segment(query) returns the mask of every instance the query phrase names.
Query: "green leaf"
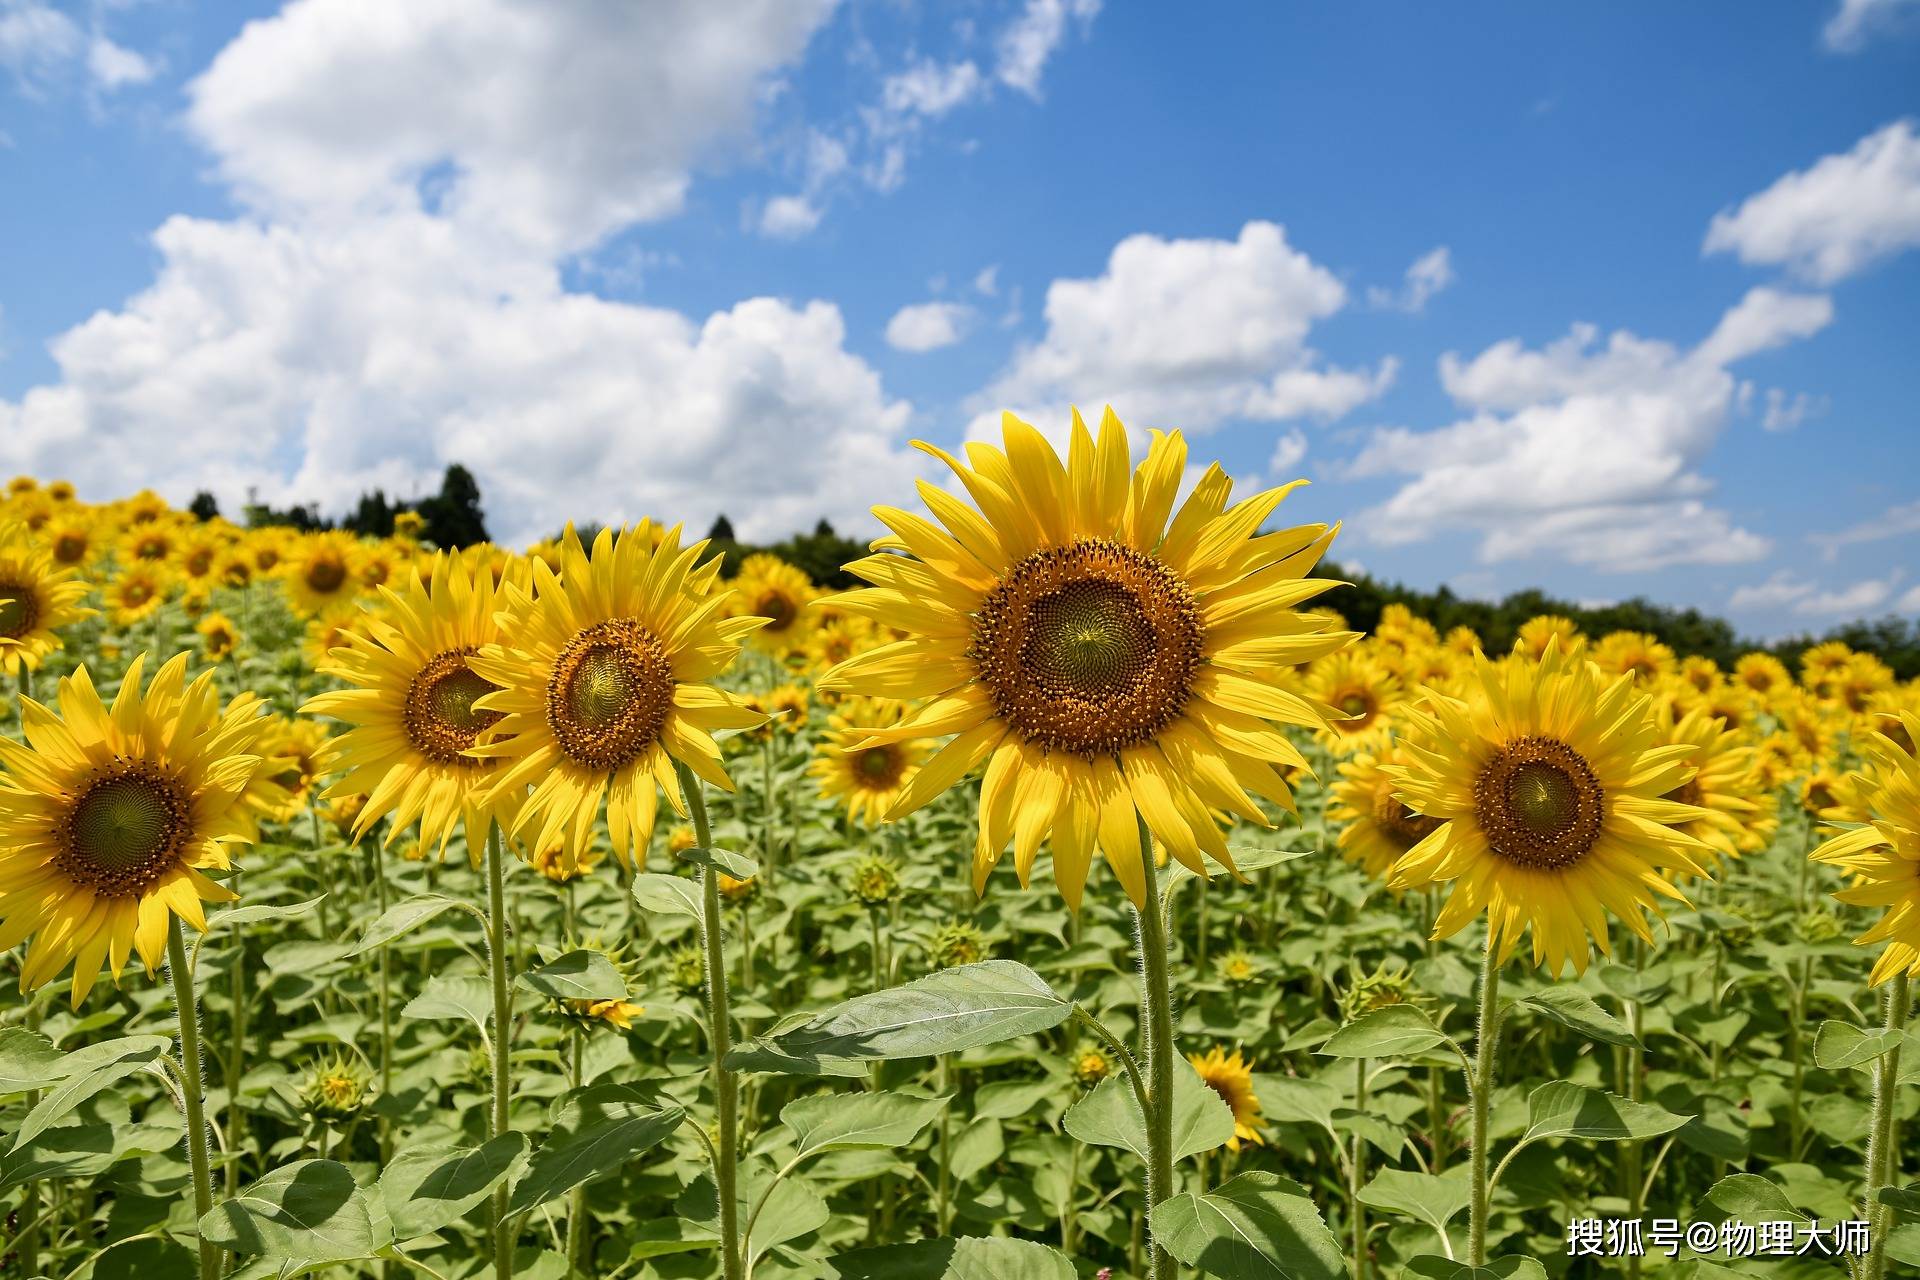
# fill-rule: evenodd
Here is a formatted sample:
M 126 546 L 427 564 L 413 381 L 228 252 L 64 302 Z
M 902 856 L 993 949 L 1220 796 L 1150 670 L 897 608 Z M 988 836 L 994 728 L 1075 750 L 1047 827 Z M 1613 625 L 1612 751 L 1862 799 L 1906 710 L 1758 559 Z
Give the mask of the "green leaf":
M 634 876 L 631 891 L 635 902 L 644 909 L 655 913 L 684 915 L 697 920 L 702 916 L 701 890 L 697 882 L 687 877 L 657 873 L 643 873 Z
M 1419 1280 L 1547 1280 L 1548 1273 L 1540 1262 L 1530 1257 L 1513 1256 L 1491 1259 L 1484 1265 L 1478 1267 L 1439 1255 L 1424 1255 L 1410 1259 L 1402 1275 Z
M 492 1011 L 492 992 L 489 980 L 473 975 L 448 975 L 440 974 L 429 979 L 419 994 L 400 1010 L 403 1017 L 426 1020 L 445 1019 L 463 1019 L 471 1023 L 485 1035 Z
M 891 1059 L 938 1056 L 1054 1028 L 1069 1017 L 1073 1008 L 1027 967 L 1008 960 L 992 960 L 941 970 L 902 986 L 853 998 L 770 1040 L 774 1050 L 797 1059 Z
M 993 1237 L 932 1239 L 909 1244 L 857 1250 L 827 1260 L 839 1280 L 1075 1280 L 1073 1265 L 1062 1255 L 1045 1245 L 1030 1241 Z
M 48 1038 L 36 1032 L 18 1028 L 0 1028 L 0 1096 L 45 1088 L 62 1079 L 67 1073 L 61 1062 L 64 1056 Z
M 428 1149 L 404 1149 L 395 1154 L 379 1177 L 379 1192 L 397 1239 L 407 1240 L 433 1232 L 467 1214 L 524 1161 L 529 1145 L 526 1135 L 510 1131 L 476 1148 L 457 1148 L 451 1151 Z
M 463 907 L 462 901 L 445 895 L 427 894 L 407 898 L 394 905 L 372 922 L 356 945 L 345 954 L 349 956 L 359 955 L 391 942 L 448 910 Z
M 666 1217 L 644 1222 L 624 1234 L 623 1239 L 629 1246 L 629 1260 L 640 1260 L 680 1253 L 718 1248 L 718 1234 L 676 1217 Z
M 1254 1172 L 1239 1175 L 1206 1195 L 1183 1193 L 1154 1206 L 1150 1216 L 1152 1235 L 1173 1257 L 1210 1275 L 1238 1280 L 1341 1280 L 1348 1272 L 1339 1244 L 1300 1184 L 1270 1173 Z
M 1813 1052 L 1815 1063 L 1823 1069 L 1834 1070 L 1871 1065 L 1881 1056 L 1901 1043 L 1901 1033 L 1886 1027 L 1865 1031 L 1850 1024 L 1831 1019 L 1822 1022 L 1816 1036 Z
M 1732 1174 L 1720 1180 L 1706 1194 L 1707 1201 L 1726 1215 L 1745 1223 L 1756 1224 L 1766 1221 L 1792 1220 L 1807 1221 L 1806 1215 L 1797 1210 L 1781 1188 L 1766 1178 L 1756 1174 Z
M 593 1085 L 571 1094 L 558 1110 L 552 1129 L 533 1156 L 527 1172 L 515 1187 L 509 1210 L 518 1213 L 561 1196 L 574 1187 L 623 1166 L 631 1157 L 661 1142 L 679 1125 L 683 1114 L 678 1107 L 661 1107 L 652 1093 L 630 1084 Z
M 1453 1173 L 1438 1175 L 1391 1169 L 1382 1170 L 1358 1192 L 1360 1201 L 1369 1206 L 1414 1217 L 1430 1225 L 1444 1238 L 1450 1221 L 1471 1205 L 1472 1191 L 1467 1169 L 1462 1165 Z
M 1529 1142 L 1550 1138 L 1576 1138 L 1590 1140 L 1625 1140 L 1651 1138 L 1679 1129 L 1694 1117 L 1672 1113 L 1654 1104 L 1634 1102 L 1619 1096 L 1564 1081 L 1552 1081 L 1537 1088 L 1528 1096 L 1528 1128 L 1520 1141 Z
M 681 860 L 705 868 L 712 868 L 739 880 L 750 879 L 758 874 L 760 868 L 754 860 L 738 853 L 721 849 L 695 846 L 680 851 L 676 856 Z
M 28 1145 L 41 1133 L 110 1084 L 149 1067 L 171 1044 L 165 1036 L 137 1035 L 86 1046 L 63 1056 L 64 1077 L 26 1116 L 9 1150 L 17 1151 Z
M 549 963 L 537 966 L 517 976 L 517 985 L 554 999 L 595 1000 L 622 1000 L 627 994 L 626 984 L 607 956 L 599 951 L 579 949 L 564 954 Z
M 790 1177 L 774 1182 L 774 1171 L 760 1160 L 742 1165 L 739 1198 L 743 1225 L 751 1206 L 759 1204 L 763 1193 L 768 1198 L 754 1221 L 747 1249 L 749 1259 L 757 1259 L 773 1246 L 807 1234 L 826 1224 L 832 1215 L 825 1201 L 802 1179 Z M 674 1209 L 683 1218 L 717 1233 L 719 1210 L 711 1175 L 702 1173 L 675 1202 Z
M 1614 1045 L 1631 1047 L 1640 1043 L 1625 1024 L 1604 1009 L 1583 991 L 1567 986 L 1551 986 L 1523 997 L 1517 1002 L 1519 1006 L 1533 1010 L 1570 1029 L 1589 1040 Z
M 304 902 L 286 905 L 254 904 L 240 906 L 209 915 L 207 933 L 210 934 L 223 927 L 237 927 L 277 920 L 303 918 L 313 913 L 327 895 L 323 894 Z
M 368 1203 L 345 1165 L 325 1160 L 303 1160 L 271 1171 L 232 1199 L 220 1203 L 199 1220 L 200 1234 L 205 1240 L 235 1253 L 264 1256 L 277 1265 L 276 1274 L 290 1277 L 326 1266 L 373 1256 L 384 1244 L 376 1231 Z
M 894 1092 L 865 1092 L 822 1095 L 795 1100 L 780 1111 L 780 1119 L 796 1136 L 799 1157 L 834 1150 L 903 1147 L 912 1142 L 946 1108 L 947 1098 L 923 1098 Z
M 729 1051 L 725 1064 L 731 1069 L 740 1072 L 836 1077 L 851 1079 L 866 1079 L 872 1069 L 866 1060 L 813 1054 L 798 1056 L 783 1051 L 772 1038 L 761 1037 L 745 1041 Z
M 1069 1135 L 1089 1144 L 1123 1148 L 1146 1160 L 1146 1125 L 1130 1083 L 1124 1076 L 1110 1076 L 1067 1110 L 1062 1122 Z M 1174 1076 L 1174 1153 L 1176 1160 L 1220 1148 L 1234 1136 L 1232 1108 L 1193 1071 L 1176 1066 Z
M 1411 1004 L 1396 1004 L 1378 1009 L 1342 1026 L 1318 1048 L 1317 1052 L 1326 1056 L 1373 1059 L 1408 1057 L 1448 1044 L 1448 1038 L 1424 1011 Z

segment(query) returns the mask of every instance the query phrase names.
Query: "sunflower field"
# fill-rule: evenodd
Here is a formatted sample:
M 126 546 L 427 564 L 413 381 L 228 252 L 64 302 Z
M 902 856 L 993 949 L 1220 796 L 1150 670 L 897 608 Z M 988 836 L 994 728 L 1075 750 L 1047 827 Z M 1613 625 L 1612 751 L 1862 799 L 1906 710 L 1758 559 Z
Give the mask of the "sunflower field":
M 1760 652 L 1726 670 L 1637 633 L 1585 636 L 1563 617 L 1535 617 L 1507 653 L 1393 607 L 1363 636 L 1339 617 L 1339 583 L 1311 575 L 1338 528 L 1285 521 L 1286 487 L 1241 498 L 1174 433 L 1136 449 L 1111 412 L 1092 428 L 1075 415 L 1064 454 L 1010 415 L 999 444 L 937 455 L 953 476 L 874 510 L 888 533 L 848 569 L 869 586 L 830 594 L 773 556 L 750 556 L 730 578 L 707 546 L 654 521 L 528 547 L 433 548 L 406 511 L 387 540 L 198 519 L 149 494 L 91 506 L 62 483 L 15 479 L 0 506 L 0 977 L 0 1277 L 302 1276 L 916 1280 L 1543 1280 L 1547 1277 L 1886 1277 L 1920 1274 L 1920 1039 L 1908 1017 L 1920 950 L 1920 687 L 1838 643 L 1813 647 L 1797 671 Z

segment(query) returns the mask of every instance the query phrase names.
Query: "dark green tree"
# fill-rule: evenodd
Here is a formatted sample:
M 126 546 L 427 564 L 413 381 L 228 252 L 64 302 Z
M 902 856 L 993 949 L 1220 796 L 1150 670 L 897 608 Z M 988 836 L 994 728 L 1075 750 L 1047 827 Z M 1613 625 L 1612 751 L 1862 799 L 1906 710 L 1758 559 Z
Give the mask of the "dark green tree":
M 189 512 L 202 522 L 206 522 L 218 518 L 220 514 L 216 498 L 209 491 L 201 490 L 195 494 L 188 507 Z
M 424 535 L 429 541 L 442 548 L 459 548 L 488 540 L 477 482 L 465 466 L 455 463 L 447 466 L 439 493 L 421 500 L 414 506 L 425 522 Z

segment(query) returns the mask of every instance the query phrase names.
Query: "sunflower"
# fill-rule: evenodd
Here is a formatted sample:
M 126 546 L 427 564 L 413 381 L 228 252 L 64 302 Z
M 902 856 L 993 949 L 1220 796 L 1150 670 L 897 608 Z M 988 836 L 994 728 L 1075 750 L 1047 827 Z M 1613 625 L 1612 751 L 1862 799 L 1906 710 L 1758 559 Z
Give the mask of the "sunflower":
M 561 1002 L 563 1011 L 568 1017 L 586 1027 L 612 1028 L 624 1032 L 631 1030 L 633 1018 L 644 1015 L 644 1008 L 624 999 L 566 999 Z
M 304 537 L 291 551 L 282 568 L 290 606 L 297 615 L 310 618 L 353 600 L 360 590 L 357 574 L 360 557 L 360 546 L 351 535 L 336 530 Z
M 1470 657 L 1482 651 L 1482 641 L 1478 633 L 1470 627 L 1463 625 L 1457 625 L 1449 630 L 1442 643 L 1447 650 L 1462 657 Z
M 1801 654 L 1801 682 L 1806 688 L 1818 692 L 1823 691 L 1830 680 L 1844 671 L 1854 656 L 1854 651 L 1842 641 L 1829 641 L 1811 646 Z
M 1871 972 L 1870 984 L 1877 985 L 1899 974 L 1920 975 L 1920 758 L 1886 733 L 1875 732 L 1862 745 L 1868 768 L 1856 776 L 1857 794 L 1868 811 L 1871 822 L 1826 841 L 1810 855 L 1818 861 L 1840 867 L 1853 875 L 1855 883 L 1834 893 L 1835 898 L 1850 905 L 1885 909 L 1880 921 L 1854 941 L 1863 947 L 1886 943 Z M 1906 741 L 1920 740 L 1920 716 L 1908 711 L 1899 717 Z
M 249 805 L 265 819 L 281 822 L 290 821 L 307 807 L 315 783 L 322 773 L 321 760 L 327 740 L 327 727 L 315 721 L 275 716 L 266 721 L 257 746 L 263 761 L 245 799 Z
M 752 643 L 757 647 L 774 653 L 805 644 L 814 622 L 807 609 L 818 594 L 804 572 L 771 554 L 760 553 L 749 556 L 742 562 L 735 583 L 735 606 L 740 613 L 767 619 L 766 625 L 752 634 Z
M 1205 875 L 1204 854 L 1233 869 L 1214 809 L 1272 825 L 1249 791 L 1291 811 L 1292 798 L 1274 765 L 1305 767 L 1305 760 L 1273 720 L 1323 730 L 1333 712 L 1277 686 L 1287 668 L 1339 650 L 1356 637 L 1302 618 L 1294 607 L 1336 584 L 1303 578 L 1334 536 L 1324 525 L 1257 532 L 1293 485 L 1227 506 L 1232 481 L 1215 464 L 1175 511 L 1187 459 L 1184 439 L 1155 433 L 1144 463 L 1132 469 L 1125 429 L 1109 409 L 1096 442 L 1076 412 L 1066 465 L 1034 428 L 1009 414 L 1002 419 L 1005 452 L 979 442 L 968 447 L 970 466 L 928 444 L 919 446 L 952 466 L 976 507 L 924 481 L 919 492 L 945 528 L 895 507 L 874 510 L 894 534 L 849 569 L 876 586 L 838 597 L 840 608 L 909 630 L 910 637 L 856 656 L 821 677 L 821 687 L 929 703 L 858 746 L 957 734 L 920 769 L 886 817 L 893 819 L 923 805 L 984 763 L 973 877 L 978 892 L 1011 840 L 1018 877 L 1027 882 L 1041 842 L 1051 840 L 1056 883 L 1076 910 L 1096 844 L 1138 905 L 1147 891 L 1138 818 L 1192 871 Z
M 128 528 L 161 520 L 171 514 L 171 509 L 165 500 L 150 490 L 144 490 L 118 505 L 123 524 Z
M 1431 622 L 1415 613 L 1406 604 L 1394 603 L 1384 607 L 1374 630 L 1374 639 L 1383 646 L 1404 651 L 1410 651 L 1439 646 L 1439 634 Z
M 85 514 L 75 513 L 58 518 L 41 531 L 39 536 L 53 562 L 63 568 L 81 569 L 90 564 L 99 552 L 99 538 L 94 520 Z
M 1769 697 L 1793 686 L 1792 677 L 1783 663 L 1771 654 L 1760 652 L 1748 652 L 1736 661 L 1732 678 L 1736 684 L 1754 694 L 1764 697 Z
M 1334 708 L 1344 718 L 1332 719 L 1320 738 L 1334 752 L 1375 751 L 1387 744 L 1391 734 L 1391 712 L 1403 699 L 1399 678 L 1361 648 L 1352 648 L 1318 659 L 1307 668 L 1304 690 L 1313 699 Z
M 398 544 L 389 541 L 368 543 L 361 547 L 357 567 L 360 582 L 365 589 L 371 591 L 388 584 L 398 585 L 397 577 L 412 560 L 412 552 L 401 548 Z
M 1560 615 L 1543 614 L 1532 617 L 1519 628 L 1516 639 L 1516 648 L 1526 657 L 1537 660 L 1544 654 L 1550 641 L 1557 640 L 1559 649 L 1568 654 L 1581 652 L 1585 645 L 1585 638 L 1572 620 Z
M 826 734 L 817 742 L 809 772 L 817 780 L 821 795 L 830 800 L 844 799 L 849 818 L 855 822 L 882 822 L 913 777 L 923 754 L 920 744 L 910 740 L 861 745 L 874 731 L 899 724 L 908 713 L 904 703 L 876 698 L 848 698 L 829 720 Z
M 68 503 L 73 501 L 76 492 L 72 483 L 65 480 L 55 480 L 46 486 L 44 492 L 50 500 L 56 503 Z
M 1677 674 L 1680 681 L 1696 692 L 1703 694 L 1714 688 L 1721 678 L 1719 667 L 1712 659 L 1701 655 L 1690 655 L 1680 660 Z
M 1188 1060 L 1203 1082 L 1229 1105 L 1234 1120 L 1234 1134 L 1227 1144 L 1229 1150 L 1238 1152 L 1244 1143 L 1263 1145 L 1261 1130 L 1265 1125 L 1252 1077 L 1252 1064 L 1244 1059 L 1238 1049 L 1230 1055 L 1216 1046 L 1205 1055 L 1189 1054 Z
M 209 660 L 218 662 L 232 655 L 237 648 L 239 637 L 238 628 L 224 613 L 213 612 L 203 617 L 195 627 L 195 631 L 201 637 L 202 651 Z
M 103 593 L 110 621 L 117 627 L 126 629 L 151 616 L 163 606 L 172 588 L 172 580 L 162 567 L 151 563 L 135 563 L 124 568 L 106 587 Z
M 1783 731 L 1776 731 L 1761 738 L 1755 747 L 1754 764 L 1760 781 L 1768 790 L 1776 790 L 1804 773 L 1808 763 L 1806 754 L 1793 736 Z
M 1866 713 L 1880 697 L 1895 687 L 1896 679 L 1892 670 L 1872 654 L 1857 653 L 1853 656 L 1843 668 L 1829 679 L 1826 688 L 1827 698 L 1854 715 Z
M 176 545 L 172 557 L 173 564 L 181 578 L 190 584 L 197 583 L 210 586 L 218 581 L 219 562 L 225 547 L 224 540 L 212 532 L 195 532 L 182 537 Z
M 1667 794 L 1665 798 L 1700 809 L 1703 817 L 1672 825 L 1699 840 L 1727 859 L 1746 851 L 1746 834 L 1758 819 L 1768 795 L 1757 774 L 1752 749 L 1744 745 L 1740 734 L 1700 708 L 1677 717 L 1670 711 L 1660 717 L 1661 737 L 1666 744 L 1685 744 L 1693 749 L 1686 762 L 1696 770 L 1691 778 Z
M 119 555 L 123 561 L 141 561 L 159 564 L 171 562 L 181 539 L 171 520 L 158 520 L 137 525 L 122 538 Z
M 419 824 L 419 840 L 442 857 L 457 822 L 464 824 L 470 858 L 478 859 L 489 825 L 511 814 L 510 796 L 489 794 L 499 766 L 475 757 L 470 750 L 502 717 L 475 704 L 499 687 L 476 672 L 475 656 L 498 637 L 497 596 L 491 577 L 452 555 L 436 554 L 429 587 L 410 579 L 405 590 L 382 589 L 387 609 L 357 629 L 345 630 L 319 669 L 349 687 L 316 695 L 301 708 L 305 714 L 339 719 L 352 727 L 329 743 L 319 766 L 322 773 L 343 775 L 326 791 L 329 798 L 364 793 L 368 798 L 353 823 L 356 841 L 381 817 L 391 817 L 385 844 Z M 576 845 L 570 852 L 576 861 L 584 850 Z
M 273 574 L 280 570 L 288 555 L 294 535 L 281 528 L 269 528 L 249 533 L 244 552 L 250 557 L 255 571 L 261 575 Z
M 552 883 L 563 884 L 586 877 L 599 865 L 602 855 L 596 850 L 589 848 L 576 857 L 557 844 L 537 850 L 529 861 L 535 870 L 544 878 Z
M 16 677 L 22 668 L 35 671 L 49 654 L 62 646 L 59 630 L 94 613 L 79 604 L 89 590 L 87 584 L 77 580 L 72 570 L 58 567 L 46 552 L 30 540 L 22 525 L 0 525 L 0 671 Z
M 1379 756 L 1364 751 L 1340 763 L 1327 820 L 1340 825 L 1338 847 L 1344 860 L 1361 865 L 1369 876 L 1383 880 L 1396 862 L 1437 827 L 1440 820 L 1414 813 L 1400 797 L 1387 767 L 1407 764 L 1408 758 L 1396 744 Z
M 1498 666 L 1481 658 L 1471 702 L 1440 696 L 1407 713 L 1409 765 L 1392 769 L 1408 807 L 1441 823 L 1395 865 L 1388 884 L 1399 889 L 1450 881 L 1454 888 L 1434 927 L 1436 939 L 1455 933 L 1484 911 L 1489 917 L 1489 946 L 1503 963 L 1530 928 L 1534 961 L 1557 975 L 1567 963 L 1584 973 L 1589 936 L 1610 955 L 1605 910 L 1612 910 L 1640 937 L 1651 939 L 1643 912 L 1659 910 L 1657 894 L 1685 901 L 1669 880 L 1673 871 L 1705 878 L 1707 846 L 1676 826 L 1709 818 L 1701 809 L 1664 798 L 1693 778 L 1692 744 L 1660 745 L 1647 699 L 1624 673 L 1603 687 L 1595 664 L 1560 652 L 1554 640 L 1537 664 L 1517 656 Z
M 134 950 L 152 975 L 164 955 L 175 915 L 204 931 L 203 901 L 230 901 L 234 895 L 202 872 L 228 868 L 231 847 L 251 841 L 253 828 L 239 799 L 261 762 L 253 747 L 262 728 L 254 695 L 243 694 L 222 710 L 210 673 L 186 686 L 184 653 L 163 664 L 142 695 L 143 654 L 133 659 L 110 709 L 103 704 L 84 666 L 60 682 L 56 709 L 22 698 L 25 743 L 0 742 L 0 951 L 33 937 L 21 971 L 22 991 L 37 989 L 73 963 L 72 994 L 76 1008 L 95 983 L 104 962 L 117 979 Z
M 393 533 L 396 538 L 411 542 L 417 542 L 424 532 L 426 521 L 417 511 L 407 509 L 395 513 L 393 521 Z
M 1593 646 L 1591 657 L 1605 675 L 1626 674 L 1641 682 L 1650 682 L 1672 673 L 1676 669 L 1675 652 L 1650 633 L 1621 631 L 1606 635 Z
M 472 709 L 501 716 L 474 754 L 501 763 L 495 791 L 504 800 L 532 787 L 514 827 L 538 846 L 559 842 L 576 853 L 590 842 L 595 820 L 604 808 L 614 855 L 630 866 L 636 849 L 645 850 L 655 821 L 658 786 L 678 812 L 686 813 L 676 763 L 723 790 L 733 789 L 711 732 L 754 727 L 761 719 L 738 696 L 707 683 L 727 669 L 760 618 L 722 616 L 728 595 L 713 590 L 721 562 L 716 557 L 700 565 L 706 542 L 681 549 L 679 527 L 662 532 L 648 521 L 619 533 L 602 529 L 588 554 L 568 528 L 559 578 L 541 562 L 533 562 L 533 594 L 514 581 L 506 584 L 500 636 L 473 658 L 473 671 L 499 688 L 475 701 Z

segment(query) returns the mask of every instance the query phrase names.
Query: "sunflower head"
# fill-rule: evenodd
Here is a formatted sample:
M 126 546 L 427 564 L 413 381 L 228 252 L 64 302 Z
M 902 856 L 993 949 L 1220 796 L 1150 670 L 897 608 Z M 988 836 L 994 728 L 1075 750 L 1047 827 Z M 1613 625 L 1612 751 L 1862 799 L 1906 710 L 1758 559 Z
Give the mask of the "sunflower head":
M 223 613 L 213 612 L 205 615 L 196 625 L 195 630 L 200 637 L 203 652 L 210 661 L 219 662 L 233 655 L 239 643 L 239 633 L 235 624 Z
M 279 567 L 291 607 L 298 616 L 311 618 L 354 600 L 363 589 L 358 572 L 363 553 L 357 539 L 343 531 L 330 531 L 305 536 L 293 546 Z
M 870 854 L 862 857 L 851 866 L 846 877 L 846 890 L 857 902 L 871 909 L 886 906 L 898 898 L 901 889 L 898 865 L 884 855 Z
M 1516 651 L 1536 660 L 1543 656 L 1550 642 L 1555 642 L 1563 653 L 1576 653 L 1585 646 L 1585 638 L 1572 620 L 1560 615 L 1542 614 L 1529 619 L 1519 627 L 1516 639 Z
M 1235 987 L 1244 987 L 1254 982 L 1261 976 L 1263 967 L 1251 954 L 1242 949 L 1236 949 L 1220 956 L 1216 963 L 1216 971 L 1221 979 Z
M 1076 1084 L 1083 1089 L 1090 1090 L 1108 1078 L 1113 1073 L 1113 1065 L 1106 1051 L 1097 1045 L 1087 1044 L 1080 1047 L 1075 1053 L 1072 1060 L 1071 1073 Z
M 787 562 L 767 553 L 747 556 L 734 583 L 733 608 L 740 614 L 766 619 L 765 625 L 752 633 L 752 641 L 757 647 L 776 652 L 805 645 L 816 619 L 808 608 L 818 594 L 805 573 Z
M 1189 1062 L 1202 1081 L 1228 1104 L 1234 1120 L 1234 1135 L 1227 1144 L 1230 1150 L 1239 1151 L 1243 1143 L 1263 1144 L 1262 1130 L 1265 1126 L 1252 1075 L 1252 1063 L 1245 1060 L 1238 1049 L 1230 1055 L 1222 1048 L 1216 1047 L 1204 1055 L 1189 1055 Z
M 1847 905 L 1883 909 L 1878 922 L 1854 940 L 1861 946 L 1883 946 L 1869 978 L 1876 985 L 1899 974 L 1920 975 L 1920 760 L 1910 746 L 1884 732 L 1868 734 L 1861 746 L 1867 765 L 1856 777 L 1854 794 L 1861 812 L 1870 822 L 1833 836 L 1811 854 L 1816 861 L 1839 867 L 1849 874 L 1853 883 L 1832 895 Z M 1920 739 L 1920 714 L 1908 711 L 1899 715 L 1907 744 Z
M 687 944 L 674 949 L 669 958 L 668 973 L 673 986 L 682 993 L 691 994 L 701 990 L 705 982 L 705 959 L 700 947 L 694 944 Z
M 378 1087 L 371 1073 L 359 1059 L 342 1055 L 331 1055 L 311 1065 L 300 1083 L 298 1098 L 302 1112 L 311 1120 L 329 1124 L 343 1124 L 360 1116 L 378 1096 Z
M 49 654 L 62 647 L 61 631 L 78 621 L 93 615 L 93 610 L 81 606 L 89 585 L 77 579 L 74 570 L 56 564 L 52 556 L 21 525 L 0 523 L 0 670 L 11 676 L 23 669 L 36 671 Z
M 985 935 L 969 921 L 951 921 L 939 927 L 926 944 L 934 969 L 943 969 L 979 963 L 988 956 L 988 945 Z
M 845 802 L 848 815 L 856 822 L 880 822 L 912 779 L 923 753 L 918 742 L 893 740 L 868 741 L 877 732 L 895 727 L 908 715 L 905 704 L 889 700 L 860 697 L 845 700 L 829 719 L 827 730 L 815 745 L 814 758 L 809 770 L 824 797 Z

